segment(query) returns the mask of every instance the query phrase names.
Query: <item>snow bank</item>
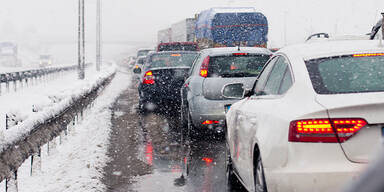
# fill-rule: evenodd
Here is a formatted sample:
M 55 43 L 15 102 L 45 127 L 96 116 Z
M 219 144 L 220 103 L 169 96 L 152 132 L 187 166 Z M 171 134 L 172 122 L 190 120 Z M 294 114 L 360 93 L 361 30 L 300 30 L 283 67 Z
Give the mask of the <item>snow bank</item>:
M 110 130 L 112 113 L 111 108 L 116 99 L 129 85 L 130 80 L 128 75 L 117 74 L 108 86 L 94 102 L 94 106 L 90 111 L 86 113 L 82 122 L 75 126 L 72 133 L 62 145 L 58 145 L 54 153 L 49 156 L 42 156 L 42 172 L 34 176 L 29 176 L 29 171 L 30 165 L 28 159 L 19 170 L 19 192 L 29 191 L 40 192 L 53 191 L 70 192 L 75 191 L 79 192 L 98 191 L 103 191 L 106 189 L 101 180 L 103 174 L 102 169 L 108 160 L 106 153 L 107 151 L 109 134 Z
M 8 146 L 23 138 L 28 135 L 33 128 L 58 114 L 68 107 L 77 99 L 88 93 L 94 87 L 99 85 L 103 80 L 107 78 L 115 72 L 115 66 L 104 66 L 100 72 L 98 72 L 93 69 L 88 69 L 86 72 L 86 80 L 77 80 L 77 73 L 74 72 L 47 83 L 42 83 L 36 86 L 30 87 L 20 91 L 0 96 L 0 153 Z M 5 129 L 5 114 L 14 114 L 20 122 L 6 130 Z M 32 109 L 36 110 L 38 111 L 34 113 Z

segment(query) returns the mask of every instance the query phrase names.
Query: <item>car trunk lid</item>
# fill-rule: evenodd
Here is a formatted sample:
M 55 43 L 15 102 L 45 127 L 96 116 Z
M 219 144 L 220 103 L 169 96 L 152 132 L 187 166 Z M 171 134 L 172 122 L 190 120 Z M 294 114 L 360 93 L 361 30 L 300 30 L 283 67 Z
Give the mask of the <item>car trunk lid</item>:
M 352 162 L 367 163 L 381 145 L 383 135 L 384 119 L 384 93 L 358 93 L 356 94 L 346 94 L 324 95 L 318 95 L 316 98 L 317 102 L 324 106 L 328 110 L 329 118 L 361 118 L 367 120 L 367 125 L 362 128 L 354 135 L 346 141 L 340 144 L 347 158 Z
M 154 85 L 157 93 L 160 94 L 164 94 L 164 96 L 174 97 L 175 96 L 179 96 L 180 94 L 180 90 L 184 82 L 184 80 L 188 73 L 189 69 L 189 67 L 180 67 L 176 68 L 160 68 L 150 69 L 152 72 L 154 79 Z

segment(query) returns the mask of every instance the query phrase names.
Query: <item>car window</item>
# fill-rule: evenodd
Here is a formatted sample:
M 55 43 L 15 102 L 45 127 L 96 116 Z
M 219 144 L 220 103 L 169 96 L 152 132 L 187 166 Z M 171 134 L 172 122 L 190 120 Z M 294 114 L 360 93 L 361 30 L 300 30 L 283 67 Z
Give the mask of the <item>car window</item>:
M 291 87 L 293 83 L 292 78 L 291 72 L 289 68 L 290 67 L 287 67 L 281 84 L 280 87 L 280 89 L 278 93 L 279 95 L 284 94 L 285 94 L 287 90 Z
M 262 54 L 255 54 L 243 53 L 239 54 L 235 53 L 230 55 L 216 56 L 210 58 L 208 69 L 208 77 L 222 77 L 226 78 L 235 77 L 257 77 L 263 68 L 263 67 L 270 57 L 270 55 Z
M 313 87 L 318 94 L 329 94 L 352 93 L 375 92 L 384 92 L 384 86 L 383 82 L 384 76 L 384 56 L 380 53 L 368 53 L 366 54 L 360 54 L 348 55 L 333 57 L 317 59 L 306 61 L 306 65 L 310 76 Z
M 196 62 L 193 67 L 194 67 L 193 72 L 192 70 L 192 75 L 196 75 L 199 74 L 200 70 L 200 67 L 204 59 L 207 55 L 205 54 L 201 54 L 200 56 L 196 61 Z
M 199 58 L 201 57 L 201 53 L 199 53 L 196 57 L 194 61 L 193 62 L 192 66 L 189 71 L 188 76 L 188 77 L 192 75 L 194 70 L 198 64 Z
M 254 90 L 253 90 L 256 95 L 262 95 L 262 92 L 265 84 L 270 72 L 273 67 L 274 63 L 276 62 L 279 57 L 275 57 L 268 62 L 259 76 L 255 87 Z
M 280 85 L 287 67 L 287 64 L 284 58 L 285 57 L 279 57 L 279 58 L 275 64 L 269 76 L 265 86 L 263 90 L 264 94 L 269 95 L 277 95 L 280 88 Z

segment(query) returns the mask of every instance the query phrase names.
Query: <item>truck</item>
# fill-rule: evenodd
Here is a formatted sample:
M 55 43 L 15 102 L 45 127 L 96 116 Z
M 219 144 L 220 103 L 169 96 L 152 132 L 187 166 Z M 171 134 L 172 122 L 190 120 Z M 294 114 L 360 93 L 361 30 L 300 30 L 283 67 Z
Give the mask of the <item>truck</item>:
M 172 33 L 171 34 L 171 40 L 174 42 L 194 42 L 195 38 L 195 31 L 196 19 L 194 18 L 186 18 L 188 19 L 183 19 L 182 21 L 172 24 L 171 29 Z
M 158 31 L 158 43 L 167 43 L 172 42 L 172 30 L 171 28 L 168 28 Z
M 220 7 L 222 8 L 212 8 L 201 12 L 198 15 L 196 22 L 195 36 L 196 36 L 195 40 L 198 44 L 200 49 L 216 47 L 232 47 L 236 46 L 259 47 L 267 47 L 268 23 L 267 18 L 261 13 L 256 11 L 255 8 L 248 7 L 230 8 Z
M 16 43 L 10 42 L 0 42 L 0 66 L 7 67 L 17 67 L 21 65 L 21 63 L 18 58 L 18 47 Z

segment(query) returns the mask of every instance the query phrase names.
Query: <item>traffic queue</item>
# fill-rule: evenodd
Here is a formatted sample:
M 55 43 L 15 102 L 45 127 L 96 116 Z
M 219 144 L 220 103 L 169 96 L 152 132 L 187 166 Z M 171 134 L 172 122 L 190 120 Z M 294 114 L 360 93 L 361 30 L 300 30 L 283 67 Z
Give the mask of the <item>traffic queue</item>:
M 141 112 L 153 111 L 166 107 L 180 119 L 180 133 L 186 140 L 203 139 L 210 133 L 221 133 L 225 135 L 226 151 L 226 175 L 228 186 L 233 189 L 239 184 L 249 191 L 342 191 L 346 183 L 356 178 L 374 157 L 382 145 L 384 129 L 384 47 L 380 30 L 383 25 L 382 20 L 375 26 L 370 34 L 351 39 L 331 37 L 326 33 L 312 35 L 305 43 L 284 47 L 273 53 L 267 46 L 268 23 L 266 17 L 252 8 L 213 8 L 197 14 L 196 18 L 183 20 L 185 38 L 175 42 L 166 33 L 173 32 L 171 28 L 159 32 L 159 45 L 145 56 L 145 61 L 135 67 L 134 72 L 139 74 L 139 108 Z

